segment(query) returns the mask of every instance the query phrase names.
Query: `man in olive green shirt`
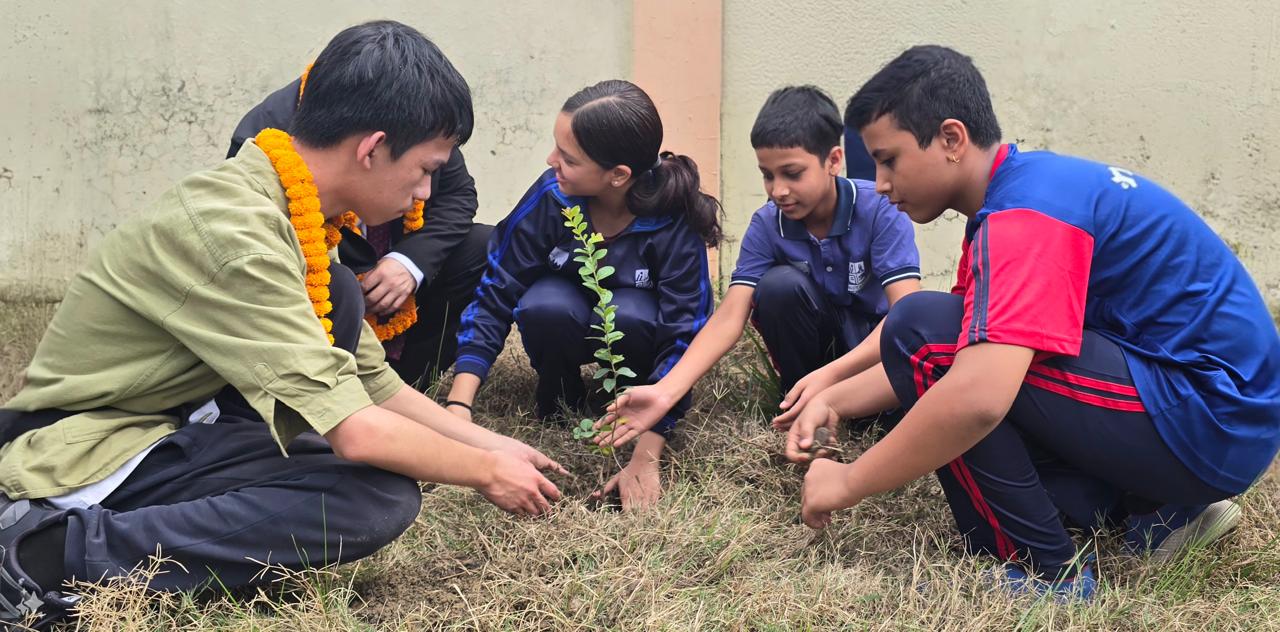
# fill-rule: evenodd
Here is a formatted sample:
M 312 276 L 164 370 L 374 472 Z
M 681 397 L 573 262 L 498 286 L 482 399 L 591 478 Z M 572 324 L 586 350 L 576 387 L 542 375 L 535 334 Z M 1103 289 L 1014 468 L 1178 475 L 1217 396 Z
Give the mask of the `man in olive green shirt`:
M 69 288 L 27 371 L 26 383 L 0 417 L 0 627 L 37 611 L 54 618 L 75 601 L 58 589 L 69 579 L 95 581 L 125 574 L 157 552 L 170 561 L 150 585 L 155 589 L 190 590 L 215 581 L 226 588 L 251 582 L 267 562 L 292 568 L 359 559 L 398 537 L 417 517 L 421 498 L 416 480 L 474 487 L 499 508 L 521 515 L 543 514 L 560 493 L 538 470 L 562 468 L 529 446 L 462 421 L 403 383 L 385 362 L 381 346 L 363 318 L 363 298 L 353 274 L 335 262 L 330 265 L 334 345 L 330 345 L 306 291 L 307 262 L 290 218 L 286 193 L 268 155 L 251 142 L 234 159 L 181 180 L 149 213 L 107 235 Z M 396 22 L 375 22 L 343 30 L 319 55 L 309 75 L 306 98 L 293 121 L 293 147 L 313 174 L 322 214 L 329 219 L 351 208 L 370 226 L 396 219 L 430 193 L 431 175 L 470 134 L 473 120 L 468 86 L 440 51 L 418 32 Z

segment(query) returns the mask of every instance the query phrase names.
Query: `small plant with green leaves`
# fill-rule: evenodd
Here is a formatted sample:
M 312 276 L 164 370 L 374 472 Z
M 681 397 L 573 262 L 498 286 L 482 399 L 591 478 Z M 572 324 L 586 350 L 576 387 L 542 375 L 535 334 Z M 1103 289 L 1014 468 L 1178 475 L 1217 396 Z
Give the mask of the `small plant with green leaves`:
M 601 323 L 590 325 L 598 334 L 587 339 L 600 341 L 602 346 L 593 354 L 600 364 L 592 379 L 602 380 L 602 389 L 615 400 L 622 393 L 618 383 L 621 378 L 635 378 L 636 374 L 630 368 L 623 366 L 624 356 L 614 351 L 614 345 L 624 337 L 624 332 L 618 329 L 615 322 L 617 306 L 612 304 L 613 293 L 602 285 L 603 281 L 615 273 L 613 266 L 601 264 L 608 250 L 597 245 L 605 241 L 600 233 L 588 232 L 588 224 L 579 206 L 562 209 L 562 213 L 566 219 L 564 225 L 571 230 L 575 239 L 581 246 L 574 249 L 574 261 L 580 263 L 579 273 L 583 286 L 593 292 L 597 299 L 593 312 L 600 317 Z M 596 430 L 593 419 L 582 419 L 573 431 L 574 439 L 589 440 L 600 434 L 606 434 L 614 430 L 611 423 Z M 606 446 L 600 449 L 607 454 L 612 452 L 612 448 Z

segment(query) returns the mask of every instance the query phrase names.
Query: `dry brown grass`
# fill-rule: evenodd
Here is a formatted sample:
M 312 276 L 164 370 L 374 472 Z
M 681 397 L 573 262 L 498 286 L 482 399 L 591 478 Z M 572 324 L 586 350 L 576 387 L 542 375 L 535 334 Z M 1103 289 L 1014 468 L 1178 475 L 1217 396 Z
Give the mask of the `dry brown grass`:
M 46 303 L 10 303 L 0 302 L 0 402 L 6 401 L 19 390 L 24 367 L 34 353 L 37 344 L 56 308 L 56 304 Z
M 548 519 L 524 520 L 509 518 L 469 491 L 440 487 L 426 494 L 421 517 L 405 536 L 373 558 L 349 567 L 286 576 L 262 593 L 197 600 L 180 594 L 158 597 L 124 582 L 90 592 L 78 630 L 248 629 L 267 630 L 495 629 L 544 630 L 662 629 L 759 630 L 851 629 L 886 630 L 1280 630 L 1280 487 L 1275 472 L 1242 499 L 1246 522 L 1226 540 L 1159 571 L 1118 552 L 1111 541 L 1101 540 L 1101 591 L 1092 606 L 1062 605 L 1047 600 L 1013 599 L 983 589 L 978 575 L 991 562 L 962 555 L 937 483 L 926 479 L 897 492 L 870 499 L 817 535 L 797 523 L 800 471 L 778 462 L 779 437 L 766 429 L 760 387 L 743 377 L 743 366 L 755 359 L 744 344 L 701 384 L 696 405 L 673 448 L 665 474 L 668 490 L 656 510 L 636 515 L 590 511 L 583 499 L 611 460 L 592 454 L 571 440 L 567 430 L 538 423 L 532 418 L 533 375 L 515 350 L 504 354 L 481 398 L 477 421 L 523 438 L 576 470 L 578 478 L 559 482 L 568 496 Z M 0 384 L 9 384 L 14 364 L 32 352 L 37 319 L 50 313 L 46 307 L 18 306 L 1 309 Z M 850 439 L 855 454 L 869 439 Z

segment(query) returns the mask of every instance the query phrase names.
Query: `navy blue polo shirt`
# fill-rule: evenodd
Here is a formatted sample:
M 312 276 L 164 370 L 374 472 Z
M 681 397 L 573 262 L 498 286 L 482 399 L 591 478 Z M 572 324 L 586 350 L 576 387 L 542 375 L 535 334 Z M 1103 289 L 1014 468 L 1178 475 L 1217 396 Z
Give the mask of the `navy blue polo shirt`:
M 836 177 L 837 199 L 832 228 L 824 240 L 811 235 L 802 222 L 786 218 L 771 200 L 756 211 L 744 236 L 731 285 L 755 286 L 769 269 L 778 265 L 791 264 L 806 272 L 824 292 L 833 305 L 849 308 L 867 315 L 883 316 L 889 310 L 883 286 L 900 280 L 921 278 L 919 257 L 910 220 L 883 196 L 875 193 L 873 182 Z

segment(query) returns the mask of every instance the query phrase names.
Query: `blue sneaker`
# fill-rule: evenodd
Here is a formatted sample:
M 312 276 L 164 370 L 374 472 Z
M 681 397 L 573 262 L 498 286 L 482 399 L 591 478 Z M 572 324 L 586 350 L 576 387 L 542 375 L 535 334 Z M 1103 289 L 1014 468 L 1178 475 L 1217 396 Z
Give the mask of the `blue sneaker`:
M 1095 595 L 1097 584 L 1096 576 L 1093 568 L 1096 558 L 1091 555 L 1076 563 L 1078 570 L 1074 576 L 1066 579 L 1048 579 L 1033 575 L 1020 565 L 1013 563 L 1007 563 L 986 572 L 987 578 L 993 588 L 1005 591 L 1013 596 L 1033 595 L 1038 596 L 1050 596 L 1060 603 L 1075 602 L 1090 602 Z
M 1241 508 L 1230 500 L 1223 500 L 1212 504 L 1192 506 L 1166 506 L 1154 513 L 1138 516 L 1131 516 L 1128 520 L 1128 529 L 1125 535 L 1126 548 L 1138 555 L 1146 554 L 1151 563 L 1159 565 L 1167 564 L 1183 552 L 1206 545 L 1224 536 L 1238 525 L 1241 519 Z

